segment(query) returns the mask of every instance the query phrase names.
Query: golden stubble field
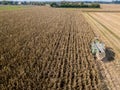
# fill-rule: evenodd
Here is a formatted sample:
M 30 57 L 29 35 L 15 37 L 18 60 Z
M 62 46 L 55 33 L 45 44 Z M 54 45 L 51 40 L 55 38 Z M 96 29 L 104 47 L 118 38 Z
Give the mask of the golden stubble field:
M 33 8 L 22 10 L 16 11 L 18 10 L 10 11 L 1 11 L 0 14 L 0 90 L 9 89 L 25 89 L 52 90 L 64 90 L 62 89 L 69 90 L 108 90 L 107 83 L 103 79 L 103 77 L 100 71 L 100 67 L 94 59 L 90 51 L 90 45 L 91 41 L 94 37 L 94 33 L 93 30 L 79 10 L 61 9 L 52 8 L 46 7 L 33 7 Z
M 120 4 L 101 4 L 101 8 L 104 10 L 105 10 L 118 11 L 120 11 Z
M 114 8 L 119 6 L 120 5 L 114 6 L 116 5 L 113 5 L 114 9 L 113 7 L 114 11 L 113 12 L 111 11 L 112 12 L 107 11 L 99 12 L 100 11 L 92 12 L 85 12 L 84 15 L 86 19 L 93 28 L 96 35 L 100 37 L 101 40 L 105 43 L 107 47 L 111 48 L 114 52 L 115 53 L 115 57 L 114 60 L 110 61 L 109 60 L 109 59 L 104 62 L 105 63 L 101 62 L 97 62 L 103 66 L 103 70 L 100 70 L 106 73 L 105 75 L 104 75 L 107 80 L 105 80 L 109 83 L 106 85 L 110 86 L 110 89 L 113 90 L 119 90 L 120 88 L 120 29 L 119 31 L 120 25 L 120 11 L 119 13 L 117 9 Z M 107 5 L 106 5 L 106 7 L 109 7 Z M 110 10 L 111 10 L 113 9 L 108 9 Z M 109 8 L 107 8 L 105 8 L 107 9 Z

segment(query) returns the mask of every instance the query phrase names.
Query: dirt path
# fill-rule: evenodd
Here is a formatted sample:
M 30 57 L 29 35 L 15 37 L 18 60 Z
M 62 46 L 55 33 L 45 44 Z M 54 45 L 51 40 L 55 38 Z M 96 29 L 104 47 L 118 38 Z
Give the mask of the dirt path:
M 101 72 L 103 72 L 103 76 L 108 80 L 106 82 L 108 83 L 109 87 L 110 90 L 119 90 L 120 88 L 120 68 L 119 70 L 120 66 L 120 63 L 119 58 L 120 60 L 119 55 L 119 50 L 117 49 L 120 49 L 118 44 L 116 43 L 115 45 L 115 38 L 112 38 L 113 36 L 109 33 L 108 33 L 106 28 L 98 22 L 99 20 L 97 22 L 96 17 L 94 19 L 95 14 L 92 18 L 91 14 L 84 13 L 84 14 L 86 18 L 87 21 L 88 19 L 89 24 L 93 27 L 95 34 L 100 36 L 101 40 L 103 40 L 107 46 L 112 47 L 114 50 L 116 54 L 115 60 L 111 62 L 107 62 L 97 61 L 101 68 Z M 110 37 L 108 36 L 111 36 L 111 38 Z

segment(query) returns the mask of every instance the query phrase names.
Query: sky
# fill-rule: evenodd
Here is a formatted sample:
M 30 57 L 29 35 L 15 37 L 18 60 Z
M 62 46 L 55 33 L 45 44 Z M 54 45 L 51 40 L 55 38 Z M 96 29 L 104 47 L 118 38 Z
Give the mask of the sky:
M 62 0 L 5 0 L 8 1 L 64 1 Z M 111 0 L 64 0 L 67 1 L 113 1 Z M 0 0 L 1 1 L 3 0 Z

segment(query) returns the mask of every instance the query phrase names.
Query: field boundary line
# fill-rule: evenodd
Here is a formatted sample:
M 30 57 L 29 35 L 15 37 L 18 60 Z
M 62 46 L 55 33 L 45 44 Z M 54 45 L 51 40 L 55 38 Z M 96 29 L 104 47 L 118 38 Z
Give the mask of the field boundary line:
M 87 12 L 85 13 L 90 12 L 98 12 L 111 13 L 120 13 L 120 11 L 101 11 L 89 10 L 91 11 L 87 10 L 82 10 L 82 12 Z

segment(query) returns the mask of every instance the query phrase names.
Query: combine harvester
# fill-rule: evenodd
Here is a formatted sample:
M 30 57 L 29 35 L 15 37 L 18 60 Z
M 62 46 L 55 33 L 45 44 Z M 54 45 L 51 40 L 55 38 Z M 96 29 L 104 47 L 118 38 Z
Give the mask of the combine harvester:
M 94 56 L 95 59 L 102 60 L 106 57 L 105 48 L 105 44 L 101 42 L 98 38 L 99 37 L 95 37 L 91 44 L 91 51 Z

